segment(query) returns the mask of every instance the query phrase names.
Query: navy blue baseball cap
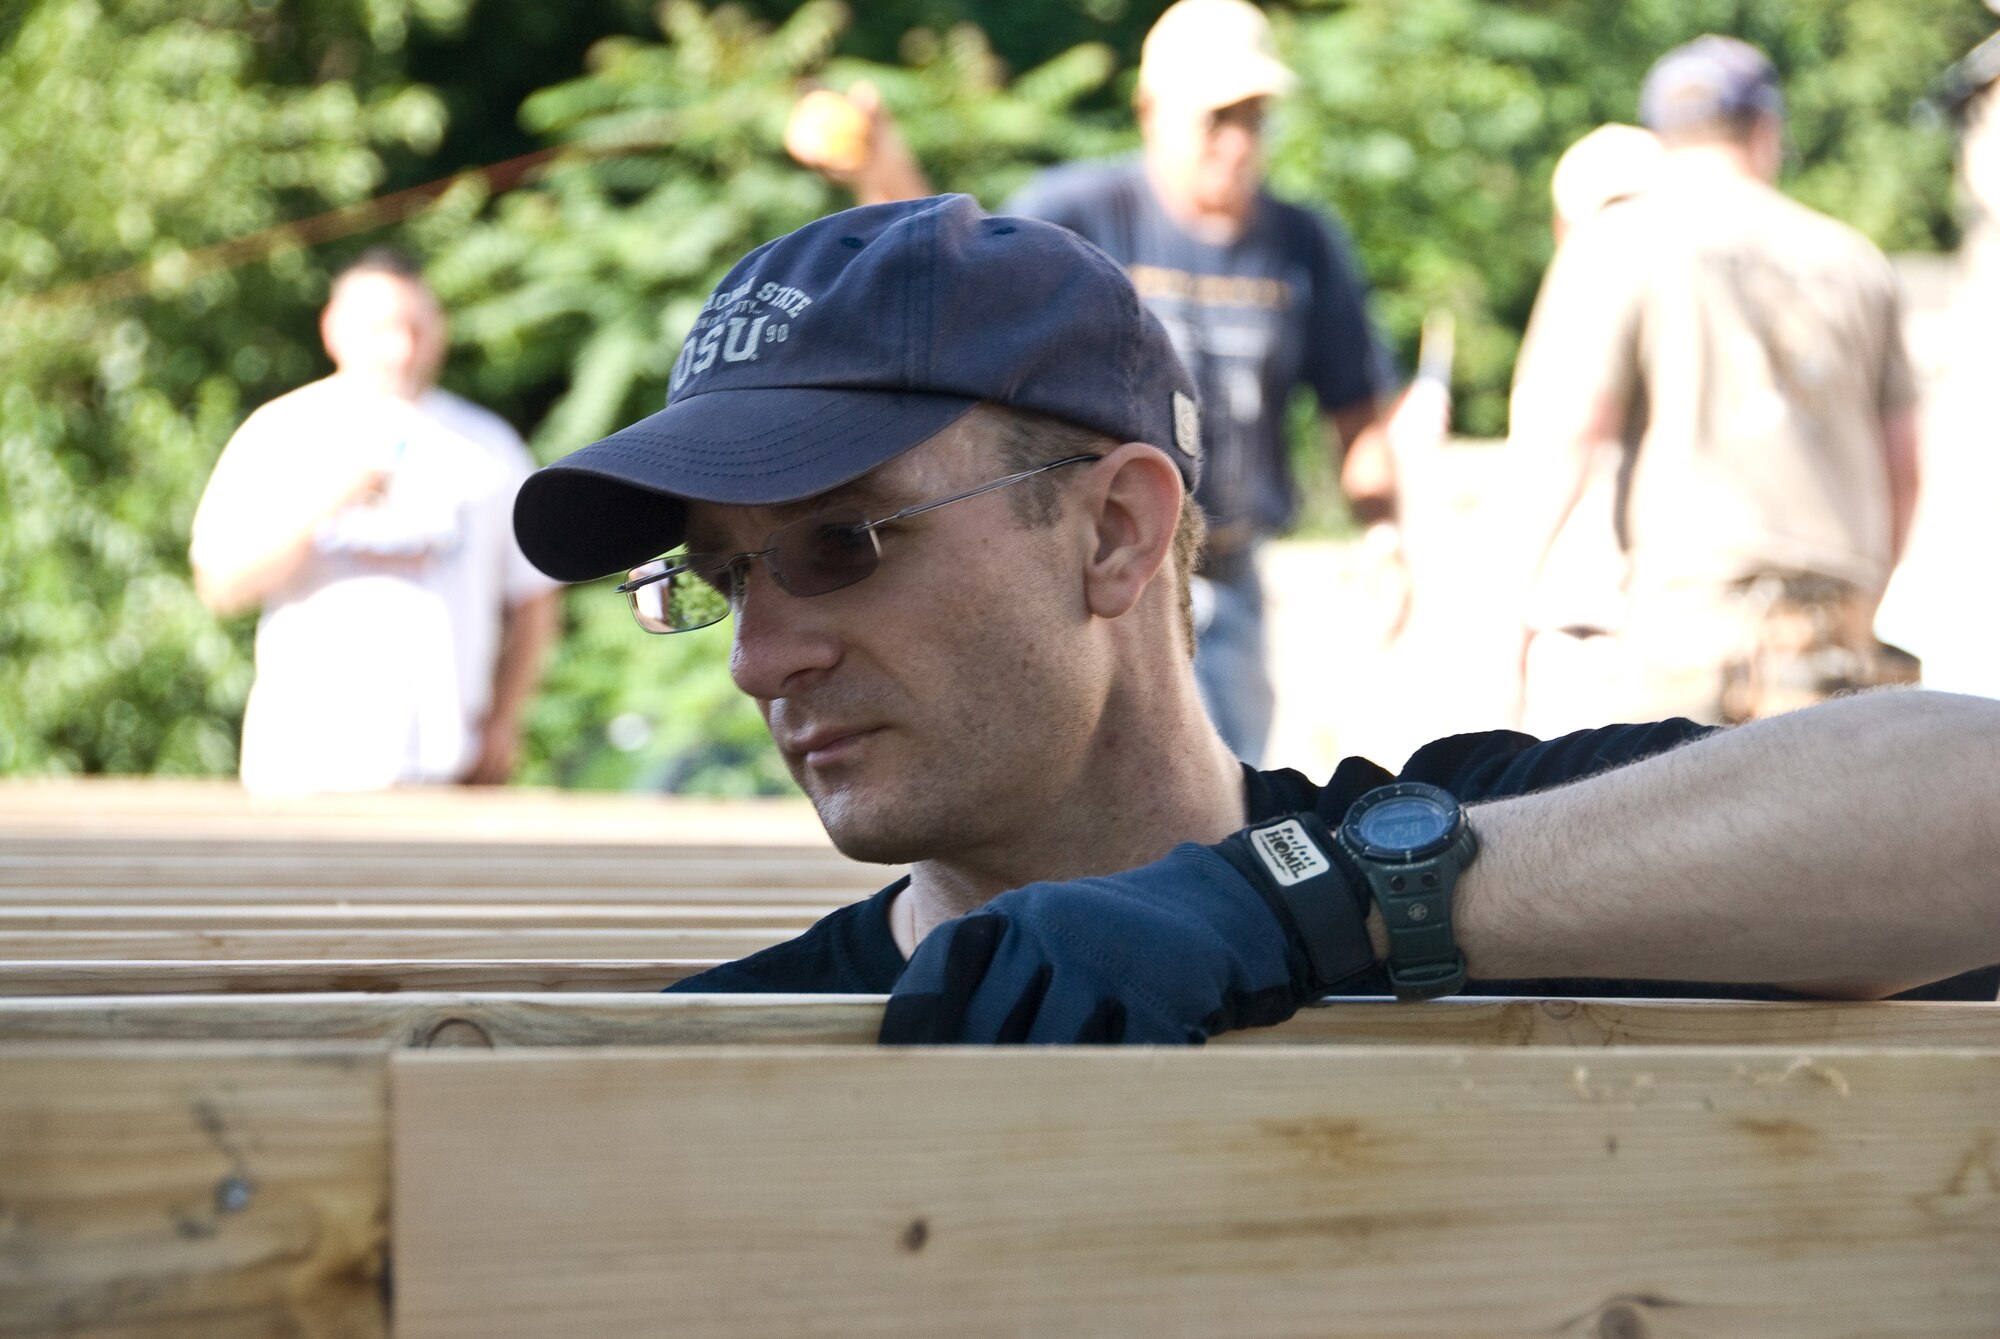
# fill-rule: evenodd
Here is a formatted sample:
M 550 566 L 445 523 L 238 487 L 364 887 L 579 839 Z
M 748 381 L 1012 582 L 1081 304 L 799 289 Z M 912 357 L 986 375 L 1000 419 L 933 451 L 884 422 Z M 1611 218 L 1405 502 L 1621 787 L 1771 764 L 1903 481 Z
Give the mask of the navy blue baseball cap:
M 1664 134 L 1721 120 L 1763 114 L 1783 116 L 1784 106 L 1778 75 L 1768 58 L 1754 46 L 1737 39 L 1710 34 L 1673 49 L 1655 61 L 1643 83 L 1640 98 L 1640 119 L 1646 127 Z
M 537 568 L 562 581 L 588 580 L 644 563 L 682 542 L 687 500 L 758 506 L 801 500 L 853 480 L 935 435 L 982 401 L 1037 411 L 1121 440 L 1152 444 L 1173 458 L 1192 492 L 1199 470 L 1200 436 L 1196 390 L 1165 332 L 1114 260 L 1064 228 L 1034 220 L 987 215 L 969 196 L 951 195 L 853 209 L 818 220 L 752 251 L 722 280 L 690 330 L 672 373 L 664 409 L 531 475 L 517 495 L 514 517 L 521 548 Z

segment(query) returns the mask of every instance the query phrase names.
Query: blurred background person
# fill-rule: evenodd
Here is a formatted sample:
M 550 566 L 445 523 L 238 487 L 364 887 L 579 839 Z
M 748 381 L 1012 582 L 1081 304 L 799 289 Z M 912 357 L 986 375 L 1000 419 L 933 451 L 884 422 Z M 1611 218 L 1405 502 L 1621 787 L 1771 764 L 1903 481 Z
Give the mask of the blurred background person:
M 1524 599 L 1516 722 L 1527 732 L 1548 738 L 1609 720 L 1617 713 L 1607 694 L 1616 651 L 1613 635 L 1622 624 L 1621 559 L 1613 524 L 1620 446 L 1636 451 L 1638 443 L 1628 438 L 1636 422 L 1626 424 L 1628 441 L 1593 445 L 1578 500 L 1541 559 Z M 1657 136 L 1641 127 L 1609 122 L 1582 136 L 1560 156 L 1551 177 L 1551 227 L 1556 244 L 1597 213 L 1642 194 L 1654 183 L 1665 151 Z M 1535 343 L 1525 339 L 1517 358 L 1510 400 L 1510 485 L 1534 497 L 1556 495 L 1578 483 L 1569 453 L 1527 435 L 1537 420 L 1533 396 L 1540 390 L 1561 405 L 1568 392 L 1564 367 L 1535 357 Z
M 1264 125 L 1271 103 L 1294 87 L 1295 75 L 1279 60 L 1268 20 L 1246 0 L 1178 0 L 1153 26 L 1143 43 L 1135 104 L 1143 148 L 1133 160 L 1068 165 L 1041 173 L 999 212 L 1045 219 L 1071 228 L 1118 260 L 1168 332 L 1201 392 L 1204 462 L 1197 494 L 1210 526 L 1197 587 L 1197 676 L 1211 717 L 1237 756 L 1254 764 L 1263 758 L 1274 708 L 1257 553 L 1261 542 L 1291 523 L 1299 504 L 1285 434 L 1287 404 L 1295 387 L 1311 387 L 1335 447 L 1345 444 L 1340 479 L 1355 519 L 1376 530 L 1372 546 L 1398 575 L 1400 606 L 1408 607 L 1407 570 L 1396 531 L 1397 474 L 1385 417 L 1395 378 L 1366 314 L 1366 287 L 1344 230 L 1328 215 L 1274 199 L 1264 187 Z M 787 148 L 803 162 L 851 186 L 862 204 L 914 197 L 931 188 L 870 88 L 855 92 L 866 126 L 809 93 L 787 136 Z M 1443 435 L 1436 406 L 1426 399 L 1400 427 L 1406 435 Z
M 1994 412 L 1993 375 L 2000 362 L 2000 33 L 1976 47 L 1948 73 L 1941 100 L 1960 126 L 1959 187 L 1967 224 L 1959 257 L 1959 289 L 1945 322 L 1944 361 L 1924 432 L 1924 486 L 1912 529 L 1908 555 L 1892 580 L 1877 619 L 1878 632 L 1920 657 L 1925 686 L 2000 698 L 2000 510 L 2000 419 Z
M 1624 720 L 1682 715 L 1711 723 L 1743 720 L 1815 701 L 1835 691 L 1909 676 L 1871 635 L 1875 609 L 1906 538 L 1917 489 L 1916 390 L 1901 331 L 1895 278 L 1882 253 L 1851 229 L 1789 200 L 1775 189 L 1783 154 L 1783 101 L 1774 67 L 1751 45 L 1710 35 L 1668 52 L 1650 70 L 1641 93 L 1641 118 L 1668 150 L 1648 193 L 1586 221 L 1562 245 L 1545 278 L 1529 327 L 1537 384 L 1524 431 L 1563 459 L 1549 490 L 1525 516 L 1536 554 L 1544 557 L 1584 491 L 1598 444 L 1621 442 L 1615 522 L 1626 565 L 1614 715 Z
M 387 250 L 371 250 L 336 277 L 320 325 L 335 372 L 255 410 L 227 443 L 194 518 L 190 557 L 200 599 L 219 614 L 261 605 L 253 680 L 242 730 L 241 777 L 252 792 L 275 794 L 371 789 L 422 782 L 504 783 L 513 766 L 522 717 L 558 622 L 555 586 L 527 563 L 512 538 L 512 500 L 533 462 L 517 434 L 503 420 L 435 386 L 446 343 L 445 315 L 412 260 Z

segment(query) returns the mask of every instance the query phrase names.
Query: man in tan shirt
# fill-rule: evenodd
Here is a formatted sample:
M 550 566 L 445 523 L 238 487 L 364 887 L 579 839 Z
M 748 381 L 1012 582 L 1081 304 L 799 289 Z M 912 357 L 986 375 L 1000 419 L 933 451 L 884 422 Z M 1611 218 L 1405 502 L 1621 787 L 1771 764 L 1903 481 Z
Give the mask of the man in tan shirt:
M 1766 714 L 1889 677 L 1869 623 L 1903 543 L 1916 495 L 1915 389 L 1900 330 L 1894 277 L 1883 255 L 1855 232 L 1786 198 L 1774 188 L 1782 155 L 1783 107 L 1774 69 L 1752 46 L 1712 35 L 1666 54 L 1646 78 L 1641 114 L 1668 152 L 1648 195 L 1588 220 L 1562 247 L 1544 283 L 1528 333 L 1534 364 L 1520 379 L 1538 387 L 1513 435 L 1543 443 L 1549 482 L 1525 519 L 1542 555 L 1576 503 L 1599 445 L 1622 443 L 1616 516 L 1628 600 L 1616 673 L 1620 706 L 1630 719 L 1677 714 L 1716 723 Z

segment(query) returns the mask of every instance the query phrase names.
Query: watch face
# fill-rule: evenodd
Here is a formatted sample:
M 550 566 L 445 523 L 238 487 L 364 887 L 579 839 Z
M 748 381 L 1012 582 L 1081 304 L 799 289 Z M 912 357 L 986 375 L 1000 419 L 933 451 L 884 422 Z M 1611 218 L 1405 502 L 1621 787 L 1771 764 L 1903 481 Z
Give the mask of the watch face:
M 1356 835 L 1370 847 L 1387 852 L 1415 852 L 1435 844 L 1450 836 L 1456 823 L 1456 812 L 1425 796 L 1405 795 L 1391 797 L 1372 806 L 1360 815 L 1354 825 Z

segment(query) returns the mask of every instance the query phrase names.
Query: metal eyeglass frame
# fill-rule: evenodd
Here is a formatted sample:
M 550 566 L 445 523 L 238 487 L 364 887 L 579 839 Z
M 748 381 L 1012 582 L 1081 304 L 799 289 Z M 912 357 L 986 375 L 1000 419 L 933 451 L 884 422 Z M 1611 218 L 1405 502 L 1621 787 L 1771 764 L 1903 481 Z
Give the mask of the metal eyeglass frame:
M 1081 453 L 1008 475 L 949 496 L 917 503 L 875 520 L 864 520 L 851 527 L 853 534 L 866 534 L 875 551 L 878 567 L 881 554 L 878 528 L 1029 479 L 1057 468 L 1104 459 L 1100 453 Z M 777 548 L 767 544 L 766 548 L 732 555 L 721 569 L 729 574 L 728 608 L 733 611 L 739 602 L 749 562 L 762 558 L 782 590 L 785 582 L 771 566 L 768 557 Z M 681 563 L 620 584 L 614 589 L 629 598 L 642 588 L 691 570 L 693 564 Z M 659 635 L 696 631 L 721 621 L 723 614 L 710 622 L 687 628 L 656 630 L 641 624 L 642 630 Z M 857 584 L 878 570 L 873 567 L 853 581 L 797 598 L 812 598 Z M 782 530 L 801 523 L 796 520 L 778 528 Z M 633 615 L 638 619 L 636 601 Z

